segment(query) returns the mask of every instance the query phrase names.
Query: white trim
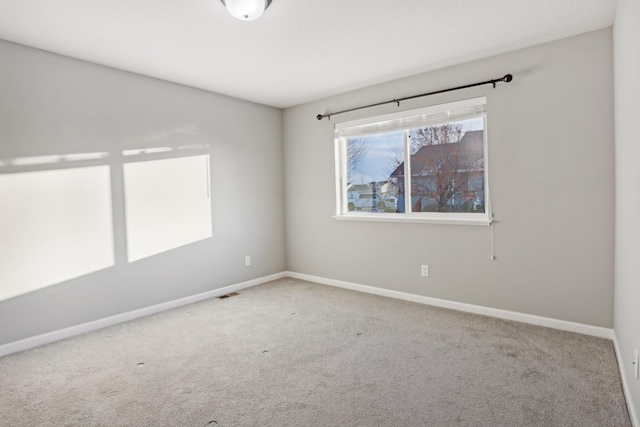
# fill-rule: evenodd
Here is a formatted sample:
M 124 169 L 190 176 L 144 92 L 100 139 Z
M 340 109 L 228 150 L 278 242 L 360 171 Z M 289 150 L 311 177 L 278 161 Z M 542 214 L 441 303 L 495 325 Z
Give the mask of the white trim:
M 403 215 L 409 215 L 413 214 L 412 210 L 411 179 L 411 154 L 409 138 L 409 130 L 405 129 L 403 133 L 404 159 L 404 165 L 403 178 L 404 208 Z M 396 193 L 396 207 L 397 205 L 397 201 L 399 194 Z
M 456 310 L 525 323 L 604 338 L 613 340 L 614 336 L 613 329 L 544 317 L 505 310 L 440 299 L 358 284 L 288 271 L 288 277 L 304 280 L 326 285 L 363 292 L 388 297 Z
M 490 155 L 489 150 L 488 121 L 487 110 L 483 116 L 484 123 L 483 124 L 483 152 L 484 156 L 483 163 L 484 187 L 484 201 L 485 215 L 490 226 L 493 217 L 491 196 L 489 180 L 490 162 L 489 163 Z
M 440 307 L 526 323 L 614 340 L 617 349 L 613 329 L 606 328 L 515 312 L 423 296 L 310 275 L 293 272 L 285 271 L 191 296 L 147 307 L 55 331 L 9 343 L 0 346 L 0 357 L 9 354 L 70 337 L 149 315 L 255 286 L 282 278 L 289 277 L 337 287 Z M 636 422 L 635 427 L 640 427 Z
M 258 278 L 194 295 L 120 314 L 47 333 L 5 344 L 0 346 L 0 357 L 13 353 L 74 336 L 99 329 L 153 314 L 193 303 L 255 286 L 289 276 L 286 272 L 282 272 Z
M 640 420 L 636 411 L 634 404 L 631 400 L 630 390 L 630 386 L 627 380 L 626 372 L 625 367 L 625 361 L 617 341 L 617 337 L 614 329 L 614 334 L 613 338 L 614 348 L 620 373 L 623 391 L 625 398 L 627 407 L 631 421 L 633 427 L 640 427 Z
M 350 213 L 346 214 L 336 215 L 332 217 L 337 220 L 358 221 L 372 221 L 393 222 L 416 223 L 448 224 L 453 225 L 476 225 L 487 226 L 491 225 L 491 220 L 484 218 L 457 218 L 453 217 L 449 218 L 440 218 L 407 214 L 395 214 L 375 213 L 371 214 L 365 213 Z
M 346 183 L 347 171 L 347 163 L 346 159 L 347 155 L 347 144 L 345 138 L 337 138 L 334 140 L 335 154 L 335 173 L 336 195 L 336 216 L 348 211 L 348 192 Z

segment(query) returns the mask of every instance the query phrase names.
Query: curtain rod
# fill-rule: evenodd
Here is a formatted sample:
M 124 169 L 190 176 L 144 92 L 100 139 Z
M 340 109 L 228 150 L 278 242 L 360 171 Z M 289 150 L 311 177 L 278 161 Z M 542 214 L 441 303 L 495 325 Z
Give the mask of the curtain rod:
M 487 84 L 492 84 L 494 89 L 496 87 L 496 83 L 501 82 L 511 82 L 514 77 L 510 74 L 506 74 L 504 77 L 457 87 L 445 89 L 427 93 L 401 98 L 353 108 L 326 114 L 319 114 L 316 116 L 317 120 L 321 120 L 327 117 L 330 121 L 331 116 L 358 110 L 382 105 L 391 103 L 395 103 L 399 106 L 402 101 L 438 94 L 458 90 L 464 89 Z

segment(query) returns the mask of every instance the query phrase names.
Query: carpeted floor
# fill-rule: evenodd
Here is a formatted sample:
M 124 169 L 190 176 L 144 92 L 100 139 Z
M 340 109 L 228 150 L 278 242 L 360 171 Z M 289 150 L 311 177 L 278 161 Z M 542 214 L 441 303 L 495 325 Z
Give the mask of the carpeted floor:
M 630 426 L 612 343 L 608 340 L 359 293 L 291 279 L 284 279 L 246 290 L 231 298 L 212 299 L 0 358 L 0 426 L 412 426 Z

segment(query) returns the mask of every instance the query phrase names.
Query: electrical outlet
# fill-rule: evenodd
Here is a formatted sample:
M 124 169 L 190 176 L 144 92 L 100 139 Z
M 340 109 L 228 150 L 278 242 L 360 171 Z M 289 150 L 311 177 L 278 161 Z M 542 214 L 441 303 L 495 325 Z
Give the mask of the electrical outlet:
M 428 277 L 429 275 L 429 270 L 428 265 L 422 265 L 421 268 L 421 275 L 424 277 Z
M 635 377 L 636 379 L 640 379 L 639 355 L 637 349 L 634 349 L 634 371 Z
M 245 266 L 249 266 L 251 265 L 251 261 L 250 256 L 246 256 L 245 259 Z

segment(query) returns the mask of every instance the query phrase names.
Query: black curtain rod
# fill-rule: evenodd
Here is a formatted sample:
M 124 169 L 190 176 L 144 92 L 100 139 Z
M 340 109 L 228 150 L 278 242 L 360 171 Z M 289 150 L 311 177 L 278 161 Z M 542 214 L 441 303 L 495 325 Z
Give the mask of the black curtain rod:
M 457 87 L 445 89 L 427 93 L 391 100 L 354 108 L 326 114 L 317 114 L 317 120 L 321 120 L 328 117 L 329 121 L 331 116 L 358 110 L 382 105 L 391 103 L 395 103 L 399 106 L 402 101 L 438 94 L 458 90 L 464 89 L 487 84 L 492 84 L 495 89 L 497 82 L 511 82 L 514 77 L 510 74 L 506 74 L 504 77 Z

